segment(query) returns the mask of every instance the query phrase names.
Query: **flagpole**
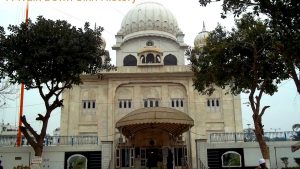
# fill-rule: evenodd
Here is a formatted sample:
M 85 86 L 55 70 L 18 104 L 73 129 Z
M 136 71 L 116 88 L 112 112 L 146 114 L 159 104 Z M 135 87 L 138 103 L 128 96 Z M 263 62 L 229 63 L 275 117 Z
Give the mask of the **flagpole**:
M 23 111 L 24 95 L 24 85 L 22 82 L 21 86 L 20 101 L 19 116 L 19 124 L 18 129 L 17 140 L 17 144 L 16 142 L 17 147 L 20 147 L 21 143 L 21 137 L 22 137 L 21 133 L 22 121 Z M 28 25 L 28 13 L 29 5 L 29 1 L 27 0 L 26 7 L 26 17 L 25 21 L 27 27 Z

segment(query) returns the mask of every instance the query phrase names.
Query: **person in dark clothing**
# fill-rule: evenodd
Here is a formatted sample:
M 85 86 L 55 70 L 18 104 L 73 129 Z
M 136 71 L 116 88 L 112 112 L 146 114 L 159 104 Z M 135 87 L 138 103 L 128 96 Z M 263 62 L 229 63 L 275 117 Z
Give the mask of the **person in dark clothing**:
M 259 162 L 259 166 L 256 167 L 256 169 L 269 169 L 266 167 L 266 163 L 264 159 L 260 159 Z
M 0 160 L 0 169 L 3 169 L 3 167 L 1 163 L 3 162 Z
M 173 169 L 173 155 L 171 150 L 169 148 L 168 150 L 167 163 L 167 169 Z
M 148 156 L 148 162 L 147 162 L 149 169 L 152 169 L 150 168 L 154 167 L 154 158 L 152 153 L 149 153 Z

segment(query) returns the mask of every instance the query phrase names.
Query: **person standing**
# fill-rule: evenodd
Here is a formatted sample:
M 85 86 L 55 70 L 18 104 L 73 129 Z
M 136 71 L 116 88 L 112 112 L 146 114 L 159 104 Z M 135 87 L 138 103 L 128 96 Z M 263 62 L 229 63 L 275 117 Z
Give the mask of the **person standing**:
M 1 163 L 3 162 L 0 160 L 0 169 L 3 169 L 3 167 Z
M 149 169 L 150 169 L 155 166 L 153 164 L 154 158 L 152 152 L 149 152 L 148 155 L 148 159 L 147 164 Z
M 255 168 L 258 169 L 269 169 L 266 167 L 266 163 L 264 159 L 263 158 L 258 161 L 259 165 Z
M 169 148 L 168 150 L 167 163 L 167 169 L 173 169 L 173 155 L 171 150 Z

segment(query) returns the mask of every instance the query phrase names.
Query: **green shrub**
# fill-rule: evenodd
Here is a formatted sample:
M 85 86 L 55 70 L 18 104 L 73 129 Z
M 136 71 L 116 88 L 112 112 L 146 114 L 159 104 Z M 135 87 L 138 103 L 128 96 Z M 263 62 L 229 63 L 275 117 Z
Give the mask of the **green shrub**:
M 18 166 L 13 167 L 13 169 L 31 169 L 29 168 L 31 167 L 27 166 L 20 165 Z

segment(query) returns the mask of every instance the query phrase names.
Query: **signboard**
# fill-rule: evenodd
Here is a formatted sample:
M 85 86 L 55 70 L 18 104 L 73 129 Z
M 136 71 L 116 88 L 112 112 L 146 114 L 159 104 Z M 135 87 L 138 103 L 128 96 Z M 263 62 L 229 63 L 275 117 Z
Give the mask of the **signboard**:
M 42 162 L 42 157 L 38 156 L 34 156 L 31 161 L 31 164 L 41 164 Z

